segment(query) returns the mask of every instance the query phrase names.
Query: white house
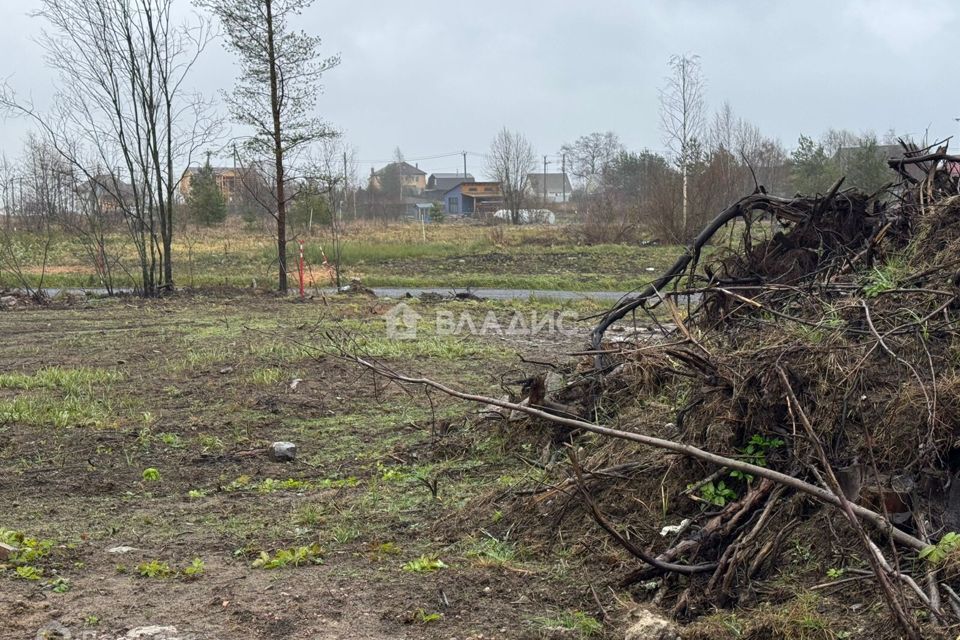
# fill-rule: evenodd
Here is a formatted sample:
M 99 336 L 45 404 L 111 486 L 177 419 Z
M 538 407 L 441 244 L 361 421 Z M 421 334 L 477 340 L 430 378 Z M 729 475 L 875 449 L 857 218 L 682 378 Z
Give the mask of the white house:
M 564 173 L 530 173 L 528 176 L 527 188 L 533 199 L 539 198 L 544 199 L 550 203 L 565 203 L 569 201 L 572 195 L 572 186 L 566 174 Z M 545 196 L 544 181 L 546 184 L 546 194 Z

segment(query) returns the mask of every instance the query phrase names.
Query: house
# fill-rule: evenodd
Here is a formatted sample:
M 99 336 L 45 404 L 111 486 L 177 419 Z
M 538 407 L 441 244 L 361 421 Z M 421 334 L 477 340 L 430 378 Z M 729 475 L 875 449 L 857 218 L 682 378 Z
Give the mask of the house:
M 119 211 L 123 205 L 132 203 L 135 195 L 133 186 L 109 174 L 95 175 L 88 180 L 77 186 L 77 193 L 83 198 L 96 210 L 102 213 L 113 213 Z
M 461 173 L 435 173 L 430 175 L 426 185 L 426 190 L 442 190 L 444 193 L 464 182 L 475 182 L 474 176 L 468 173 L 465 175 Z
M 226 202 L 230 204 L 238 199 L 243 189 L 243 175 L 244 169 L 225 167 L 213 167 L 213 173 L 217 185 Z M 202 167 L 188 167 L 181 179 L 179 187 L 180 193 L 183 198 L 187 198 L 190 192 L 193 178 Z
M 468 173 L 465 177 L 463 173 L 435 173 L 430 175 L 427 181 L 423 196 L 437 202 L 441 202 L 445 193 L 462 183 L 467 182 L 471 183 L 475 181 L 474 176 Z
M 546 202 L 555 203 L 565 203 L 569 201 L 572 195 L 573 189 L 566 173 L 529 173 L 527 187 L 532 197 L 544 199 Z
M 372 169 L 369 181 L 369 189 L 382 189 L 384 184 L 391 183 L 395 184 L 398 179 L 404 193 L 420 194 L 426 189 L 426 173 L 417 167 L 406 162 L 393 162 L 376 171 Z
M 443 205 L 446 213 L 454 215 L 470 215 L 495 211 L 503 201 L 500 183 L 496 182 L 462 182 L 443 194 Z

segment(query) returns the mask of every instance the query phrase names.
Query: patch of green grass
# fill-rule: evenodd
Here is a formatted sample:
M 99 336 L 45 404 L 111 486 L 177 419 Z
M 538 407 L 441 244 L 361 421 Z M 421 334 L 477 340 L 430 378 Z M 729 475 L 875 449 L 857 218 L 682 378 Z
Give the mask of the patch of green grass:
M 514 544 L 499 540 L 490 536 L 487 536 L 477 540 L 472 541 L 468 546 L 467 557 L 475 558 L 481 565 L 502 566 L 508 566 L 514 563 L 517 559 L 518 555 L 516 547 Z
M 600 634 L 603 630 L 603 625 L 593 617 L 581 611 L 564 611 L 554 616 L 535 618 L 534 623 L 545 630 L 552 631 L 557 630 L 574 632 L 580 638 L 589 638 Z
M 332 540 L 338 544 L 342 545 L 347 544 L 357 539 L 361 536 L 361 532 L 359 528 L 351 524 L 342 523 L 332 528 L 329 533 Z
M 255 491 L 262 494 L 267 494 L 279 491 L 288 491 L 303 492 L 321 489 L 342 488 L 353 487 L 359 485 L 359 480 L 354 477 L 335 479 L 327 478 L 315 481 L 292 479 L 280 480 L 269 478 L 256 482 L 248 475 L 241 475 L 224 487 L 225 491 Z
M 0 423 L 17 423 L 29 426 L 52 426 L 58 428 L 103 426 L 113 413 L 107 401 L 71 396 L 60 399 L 47 394 L 36 396 L 23 394 L 11 399 L 0 399 Z
M 108 384 L 121 380 L 123 376 L 118 372 L 85 367 L 73 368 L 50 367 L 41 369 L 32 374 L 18 373 L 10 373 L 0 374 L 0 388 L 23 390 L 43 389 L 60 391 L 69 396 L 78 395 L 82 393 L 89 393 L 93 386 Z
M 281 369 L 273 367 L 257 368 L 251 373 L 249 378 L 251 383 L 258 386 L 272 386 L 276 385 L 284 379 L 285 375 Z
M 298 344 L 291 341 L 269 341 L 258 341 L 246 347 L 246 354 L 258 360 L 279 363 L 294 363 L 309 358 L 316 357 L 321 352 L 318 348 L 303 344 Z
M 202 453 L 208 454 L 211 453 L 220 453 L 225 450 L 225 446 L 222 440 L 217 436 L 210 434 L 199 434 L 197 437 L 197 442 L 201 449 Z
M 411 358 L 434 358 L 448 360 L 459 360 L 472 357 L 488 356 L 496 352 L 489 344 L 471 341 L 462 337 L 452 336 L 423 336 L 413 340 L 397 340 L 383 336 L 366 336 L 356 339 L 353 345 L 358 353 L 369 357 L 398 359 Z
M 181 438 L 178 434 L 166 432 L 160 432 L 156 437 L 164 444 L 172 448 L 177 449 L 183 448 L 185 446 Z

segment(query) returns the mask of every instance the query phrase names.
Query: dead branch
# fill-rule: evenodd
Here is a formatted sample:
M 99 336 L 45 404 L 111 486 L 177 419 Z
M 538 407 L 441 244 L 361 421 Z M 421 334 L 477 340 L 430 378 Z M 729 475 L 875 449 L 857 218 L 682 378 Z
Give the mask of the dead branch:
M 374 362 L 355 356 L 346 356 L 352 361 L 387 379 L 402 383 L 429 387 L 456 398 L 484 405 L 490 405 L 522 413 L 568 427 L 634 442 L 670 451 L 773 481 L 806 494 L 824 503 L 837 507 L 843 506 L 840 499 L 831 492 L 795 477 L 764 467 L 705 451 L 693 446 L 641 434 L 609 428 L 579 419 L 551 414 L 541 409 L 490 397 L 462 392 L 430 379 L 409 377 L 393 371 Z M 858 517 L 869 522 L 897 542 L 917 551 L 924 550 L 928 545 L 916 537 L 893 526 L 889 520 L 880 514 L 856 504 L 850 504 L 851 511 Z

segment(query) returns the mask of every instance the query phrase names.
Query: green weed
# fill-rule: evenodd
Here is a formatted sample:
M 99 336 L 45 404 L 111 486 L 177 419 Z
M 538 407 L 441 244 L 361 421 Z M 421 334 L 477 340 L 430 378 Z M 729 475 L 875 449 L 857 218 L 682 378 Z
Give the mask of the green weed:
M 175 573 L 171 568 L 167 562 L 156 560 L 143 563 L 137 566 L 137 572 L 141 577 L 152 578 L 166 578 L 171 577 Z
M 321 564 L 323 560 L 323 550 L 318 544 L 287 549 L 280 549 L 271 554 L 263 550 L 257 559 L 253 562 L 251 566 L 270 570 L 290 566 L 298 567 L 309 564 Z
M 401 567 L 405 571 L 415 573 L 430 573 L 442 569 L 447 568 L 447 565 L 435 556 L 429 556 L 423 555 L 418 558 L 407 563 Z

